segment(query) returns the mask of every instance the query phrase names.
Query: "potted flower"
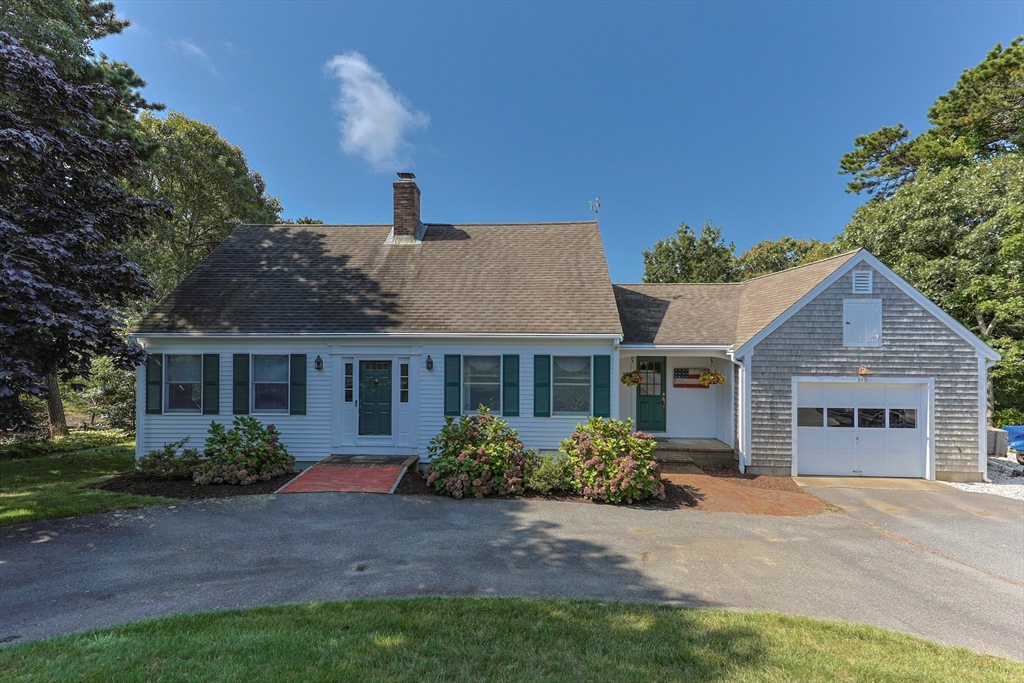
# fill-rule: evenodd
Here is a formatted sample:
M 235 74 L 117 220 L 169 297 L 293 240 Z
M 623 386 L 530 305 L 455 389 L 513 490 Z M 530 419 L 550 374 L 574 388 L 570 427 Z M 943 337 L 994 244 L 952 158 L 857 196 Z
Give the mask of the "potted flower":
M 639 371 L 631 371 L 623 373 L 620 379 L 623 384 L 627 386 L 633 387 L 637 386 L 643 382 L 643 374 Z
M 698 380 L 703 386 L 708 387 L 714 384 L 725 384 L 726 379 L 723 374 L 713 371 L 704 371 L 698 378 Z

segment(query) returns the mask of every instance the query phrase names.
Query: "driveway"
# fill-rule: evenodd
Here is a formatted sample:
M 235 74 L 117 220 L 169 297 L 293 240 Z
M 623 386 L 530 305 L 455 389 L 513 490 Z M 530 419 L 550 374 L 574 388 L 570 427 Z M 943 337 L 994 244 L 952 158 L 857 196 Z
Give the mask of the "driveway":
M 179 612 L 376 596 L 463 595 L 578 596 L 782 612 L 872 624 L 1024 661 L 1024 586 L 993 557 L 982 563 L 933 551 L 849 514 L 832 512 L 802 517 L 778 517 L 680 510 L 659 510 L 539 501 L 456 501 L 438 497 L 326 493 L 209 500 L 0 529 L 0 639 L 18 634 L 17 642 Z M 965 536 L 962 542 L 986 545 L 988 538 Z

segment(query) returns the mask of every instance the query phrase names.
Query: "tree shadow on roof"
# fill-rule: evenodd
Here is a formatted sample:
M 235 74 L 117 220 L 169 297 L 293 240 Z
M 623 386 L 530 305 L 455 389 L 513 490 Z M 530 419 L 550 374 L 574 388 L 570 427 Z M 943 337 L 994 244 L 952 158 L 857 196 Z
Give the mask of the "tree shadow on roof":
M 440 241 L 463 241 L 471 239 L 469 234 L 464 230 L 456 227 L 450 224 L 438 224 L 433 223 L 427 224 L 427 228 L 423 235 L 423 242 Z
M 618 286 L 613 286 L 619 313 L 620 321 L 624 334 L 623 344 L 653 344 L 661 327 L 671 302 Z

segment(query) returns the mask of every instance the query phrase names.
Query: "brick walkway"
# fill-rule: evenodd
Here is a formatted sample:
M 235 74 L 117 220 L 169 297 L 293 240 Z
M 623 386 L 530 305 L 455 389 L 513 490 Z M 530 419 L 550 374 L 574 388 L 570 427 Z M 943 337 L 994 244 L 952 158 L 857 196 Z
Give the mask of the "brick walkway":
M 402 465 L 380 464 L 345 464 L 319 463 L 304 471 L 279 490 L 278 493 L 345 492 L 379 493 L 388 494 L 394 490 L 407 467 Z

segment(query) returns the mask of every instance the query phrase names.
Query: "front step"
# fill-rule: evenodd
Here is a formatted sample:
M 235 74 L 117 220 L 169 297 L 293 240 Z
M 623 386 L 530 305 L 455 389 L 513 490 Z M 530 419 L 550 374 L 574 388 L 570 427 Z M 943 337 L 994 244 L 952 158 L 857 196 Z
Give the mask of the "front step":
M 717 448 L 715 440 L 705 439 L 686 440 L 682 439 L 659 439 L 656 454 L 656 458 L 660 461 L 668 463 L 689 464 L 698 466 L 719 467 L 733 467 L 736 463 L 737 457 L 733 450 L 724 444 Z

